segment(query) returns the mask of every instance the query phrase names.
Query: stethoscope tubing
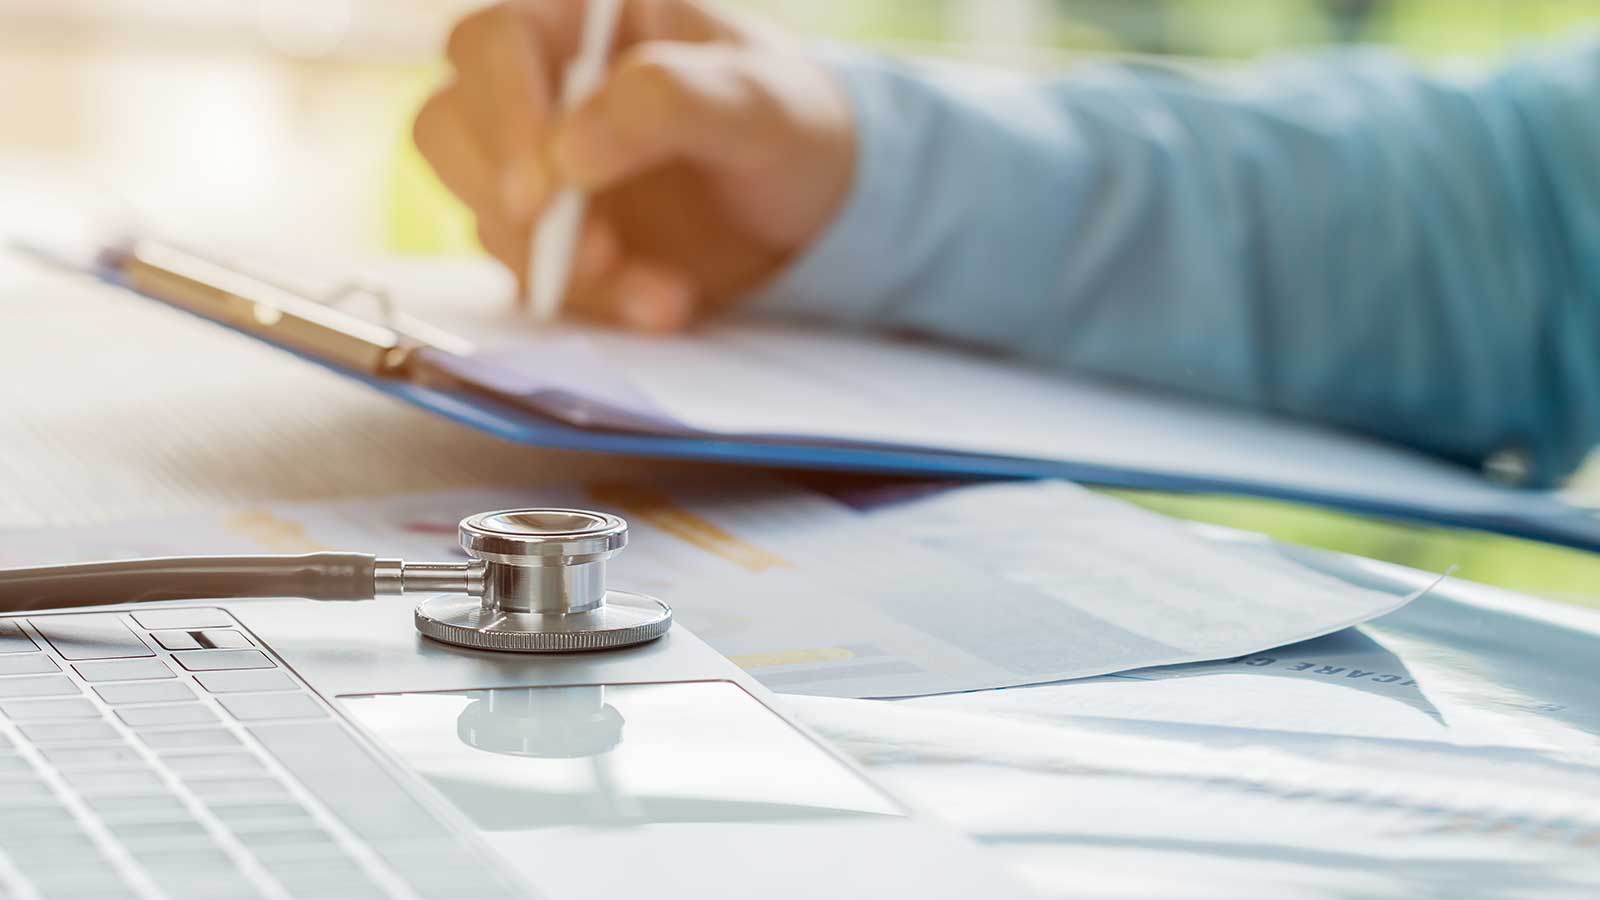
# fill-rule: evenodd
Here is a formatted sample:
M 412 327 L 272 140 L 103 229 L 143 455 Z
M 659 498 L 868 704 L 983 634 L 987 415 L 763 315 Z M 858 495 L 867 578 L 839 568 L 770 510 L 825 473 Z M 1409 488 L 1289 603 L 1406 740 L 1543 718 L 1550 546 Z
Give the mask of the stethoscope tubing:
M 325 552 L 299 555 L 211 556 L 150 558 L 8 569 L 0 569 L 0 613 L 23 612 L 169 600 L 253 597 L 292 597 L 331 601 L 365 600 L 374 598 L 376 557 L 360 553 Z

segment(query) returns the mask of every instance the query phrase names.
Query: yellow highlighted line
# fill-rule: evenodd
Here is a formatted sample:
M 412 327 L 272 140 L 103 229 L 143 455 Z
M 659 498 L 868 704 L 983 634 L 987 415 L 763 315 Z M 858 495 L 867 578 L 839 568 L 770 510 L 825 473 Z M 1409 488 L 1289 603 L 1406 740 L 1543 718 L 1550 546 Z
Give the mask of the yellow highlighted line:
M 836 662 L 855 658 L 856 654 L 847 648 L 836 647 L 802 650 L 777 651 L 739 655 L 730 657 L 731 661 L 741 668 L 745 669 L 775 667 L 824 662 Z
M 265 551 L 279 553 L 301 553 L 318 552 L 328 549 L 307 535 L 302 524 L 283 518 L 269 510 L 258 509 L 245 511 L 231 515 L 224 521 L 224 529 L 230 533 L 254 541 Z
M 711 553 L 753 573 L 758 573 L 777 568 L 794 568 L 791 563 L 730 533 L 679 505 L 665 492 L 658 489 L 625 484 L 595 484 L 588 486 L 588 494 L 599 504 L 615 507 L 627 517 L 641 521 Z

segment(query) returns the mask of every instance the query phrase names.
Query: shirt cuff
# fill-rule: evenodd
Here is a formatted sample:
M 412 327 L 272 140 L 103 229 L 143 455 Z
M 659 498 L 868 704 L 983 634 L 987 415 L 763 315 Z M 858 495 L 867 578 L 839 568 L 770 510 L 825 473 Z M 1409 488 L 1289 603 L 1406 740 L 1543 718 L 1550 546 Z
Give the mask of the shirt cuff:
M 894 101 L 895 65 L 887 59 L 839 45 L 824 44 L 817 55 L 837 79 L 850 105 L 856 130 L 856 157 L 852 185 L 841 209 L 816 240 L 768 282 L 745 297 L 739 308 L 756 316 L 821 319 L 860 325 L 878 318 L 898 276 L 892 263 L 897 257 L 898 223 L 904 219 L 903 205 L 915 197 L 911 161 L 919 137 L 898 118 Z

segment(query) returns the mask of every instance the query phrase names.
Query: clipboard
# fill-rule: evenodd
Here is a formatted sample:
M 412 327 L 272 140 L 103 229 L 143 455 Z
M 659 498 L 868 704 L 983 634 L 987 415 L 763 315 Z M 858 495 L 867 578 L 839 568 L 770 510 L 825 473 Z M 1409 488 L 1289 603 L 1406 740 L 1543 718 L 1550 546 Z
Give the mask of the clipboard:
M 1380 496 L 1249 477 L 1220 477 L 1151 465 L 1119 465 L 1086 459 L 1028 457 L 857 441 L 711 434 L 608 425 L 603 415 L 586 425 L 530 407 L 523 399 L 461 376 L 459 366 L 450 364 L 476 352 L 468 341 L 399 313 L 380 291 L 361 285 L 346 286 L 327 298 L 311 297 L 167 243 L 139 240 L 104 252 L 98 262 L 99 276 L 128 289 L 251 336 L 436 415 L 516 443 L 558 449 L 785 468 L 850 471 L 909 476 L 976 479 L 1057 478 L 1106 487 L 1192 493 L 1228 493 L 1326 506 L 1366 515 L 1486 531 L 1600 552 L 1600 518 L 1551 494 L 1494 487 L 1484 483 L 1473 503 Z M 344 301 L 355 294 L 375 300 L 379 316 L 367 319 L 344 308 Z

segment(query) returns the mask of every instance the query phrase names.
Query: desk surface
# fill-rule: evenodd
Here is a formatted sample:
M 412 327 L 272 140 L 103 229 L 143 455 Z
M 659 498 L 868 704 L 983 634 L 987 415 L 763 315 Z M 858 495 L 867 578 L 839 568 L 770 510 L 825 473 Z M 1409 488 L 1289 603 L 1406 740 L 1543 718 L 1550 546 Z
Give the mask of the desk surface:
M 1521 648 L 1569 643 L 1577 649 L 1550 659 L 1582 659 L 1599 637 L 1492 610 L 1462 615 L 1442 596 L 1372 627 L 1280 651 L 1267 668 L 1181 671 L 1154 681 L 1125 678 L 868 707 L 865 701 L 795 701 L 808 720 L 874 767 L 882 780 L 988 842 L 1030 881 L 1052 895 L 1231 896 L 1238 884 L 1272 885 L 1289 895 L 1344 897 L 1519 884 L 1538 893 L 1593 895 L 1592 847 L 1600 845 L 1600 818 L 1570 798 L 1593 796 L 1598 724 L 1588 706 L 1548 702 L 1564 668 Z M 242 337 L 123 293 L 0 254 L 0 529 L 79 524 L 219 509 L 268 500 L 322 499 L 493 484 L 516 486 L 566 479 L 671 474 L 701 467 L 528 449 L 504 443 L 438 420 Z M 1474 792 L 1508 764 L 1549 803 L 1530 823 L 1526 809 L 1481 807 Z M 1488 852 L 1467 838 L 1487 830 L 1508 835 Z M 1398 533 L 1395 554 L 1430 538 L 1418 531 Z M 1455 780 L 1427 781 L 1444 770 Z
M 82 524 L 227 508 L 272 500 L 328 499 L 484 485 L 522 486 L 558 480 L 660 475 L 706 468 L 693 464 L 533 449 L 508 443 L 435 418 L 247 338 L 131 295 L 0 250 L 0 415 L 6 420 L 0 447 L 0 529 Z M 1600 606 L 1600 556 L 1495 536 L 1373 522 L 1359 517 L 1266 501 L 1128 494 L 1130 498 L 1169 513 L 1269 533 L 1277 538 L 1355 553 L 1435 571 L 1457 564 L 1461 576 L 1570 602 Z M 470 263 L 458 275 L 475 292 L 501 289 Z
M 482 485 L 520 486 L 554 480 L 672 473 L 689 465 L 532 449 L 512 444 L 442 421 L 244 337 L 124 292 L 53 270 L 0 249 L 0 460 L 0 529 L 81 524 L 230 507 L 267 500 L 326 499 Z

